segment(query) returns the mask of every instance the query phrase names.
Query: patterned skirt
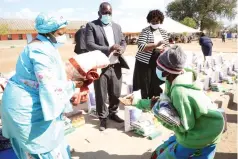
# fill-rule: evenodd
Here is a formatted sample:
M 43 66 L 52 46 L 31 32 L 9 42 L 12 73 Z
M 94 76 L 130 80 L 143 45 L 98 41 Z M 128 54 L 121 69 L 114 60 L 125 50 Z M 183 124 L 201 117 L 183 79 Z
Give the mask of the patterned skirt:
M 12 146 L 15 152 L 19 159 L 71 159 L 70 148 L 64 141 L 56 148 L 49 152 L 44 153 L 40 154 L 30 154 L 26 152 L 22 149 L 19 146 L 18 142 L 14 139 L 10 139 L 12 144 Z
M 176 138 L 175 136 L 172 136 L 165 142 L 156 149 L 153 153 L 151 157 L 151 159 L 214 159 L 216 147 L 216 145 L 211 145 L 207 147 L 200 149 L 192 149 L 186 148 L 181 145 L 177 143 Z

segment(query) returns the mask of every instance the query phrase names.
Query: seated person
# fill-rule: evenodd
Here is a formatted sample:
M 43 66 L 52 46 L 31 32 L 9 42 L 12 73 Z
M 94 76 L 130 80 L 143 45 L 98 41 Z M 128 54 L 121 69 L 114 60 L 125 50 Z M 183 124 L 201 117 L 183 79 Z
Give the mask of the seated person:
M 186 55 L 179 46 L 174 45 L 167 51 L 159 56 L 157 63 L 156 73 L 159 79 L 166 81 L 166 87 L 164 92 L 170 99 L 173 106 L 177 112 L 181 122 L 180 126 L 174 126 L 165 121 L 158 118 L 162 125 L 171 130 L 174 131 L 175 135 L 169 138 L 164 144 L 160 145 L 152 155 L 151 159 L 213 159 L 215 154 L 216 146 L 220 139 L 223 132 L 224 126 L 224 119 L 222 114 L 217 109 L 213 107 L 211 100 L 207 97 L 203 91 L 196 82 L 196 76 L 191 72 L 186 72 L 184 69 L 186 59 Z

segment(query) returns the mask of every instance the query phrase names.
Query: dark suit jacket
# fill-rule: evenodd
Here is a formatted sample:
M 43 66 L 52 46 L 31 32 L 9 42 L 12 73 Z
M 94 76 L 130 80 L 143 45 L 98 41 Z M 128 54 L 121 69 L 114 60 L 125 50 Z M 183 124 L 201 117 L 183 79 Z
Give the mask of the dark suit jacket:
M 107 56 L 109 56 L 110 53 L 109 52 L 110 48 L 109 45 L 103 26 L 103 25 L 99 18 L 98 20 L 93 21 L 88 23 L 86 26 L 86 42 L 87 50 L 90 51 L 99 50 L 105 54 Z M 123 34 L 119 25 L 113 22 L 112 21 L 112 26 L 114 34 L 115 44 L 116 44 L 120 45 L 123 49 L 123 54 L 126 48 L 126 42 Z M 129 67 L 126 61 L 123 57 L 124 56 L 119 56 L 119 60 L 121 65 L 121 67 L 129 69 Z
M 78 54 L 85 53 L 87 49 L 86 47 L 85 38 L 85 34 L 86 30 L 87 29 L 83 28 L 81 29 L 80 29 L 76 32 L 75 37 L 75 41 L 76 43 L 74 52 Z

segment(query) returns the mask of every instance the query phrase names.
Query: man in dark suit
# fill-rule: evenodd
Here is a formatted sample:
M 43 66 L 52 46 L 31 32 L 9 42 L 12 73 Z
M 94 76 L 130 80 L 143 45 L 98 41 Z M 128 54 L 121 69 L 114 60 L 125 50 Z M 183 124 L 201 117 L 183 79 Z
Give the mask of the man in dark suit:
M 76 43 L 74 52 L 77 54 L 80 54 L 88 52 L 87 47 L 86 49 L 85 36 L 86 29 L 84 25 L 83 24 L 77 32 L 76 31 L 75 38 L 75 43 Z
M 86 40 L 87 50 L 92 51 L 99 50 L 105 54 L 110 59 L 110 64 L 107 68 L 103 69 L 99 80 L 95 81 L 94 84 L 96 100 L 96 106 L 100 121 L 100 126 L 99 130 L 104 131 L 107 126 L 107 117 L 119 123 L 125 122 L 121 118 L 117 116 L 117 111 L 119 103 L 119 98 L 121 93 L 122 77 L 122 73 L 121 68 L 125 68 L 129 69 L 129 67 L 122 55 L 126 48 L 126 42 L 122 32 L 120 26 L 112 21 L 112 8 L 110 4 L 104 1 L 100 6 L 98 11 L 99 19 L 93 21 L 87 24 L 86 29 Z M 106 106 L 107 93 L 109 97 L 109 107 Z

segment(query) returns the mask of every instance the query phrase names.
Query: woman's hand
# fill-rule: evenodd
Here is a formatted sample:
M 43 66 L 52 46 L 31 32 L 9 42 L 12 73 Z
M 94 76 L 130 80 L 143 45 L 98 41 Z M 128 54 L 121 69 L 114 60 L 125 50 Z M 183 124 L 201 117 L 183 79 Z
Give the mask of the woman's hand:
M 82 102 L 85 102 L 89 99 L 87 97 L 89 92 L 86 88 L 85 90 L 81 90 L 75 93 L 71 99 L 70 98 L 70 102 L 71 102 L 73 106 L 76 106 Z
M 163 40 L 161 41 L 159 41 L 156 45 L 156 47 L 160 47 L 162 45 L 167 43 Z
M 153 96 L 151 99 L 151 110 L 153 108 L 156 103 L 159 99 L 159 97 L 157 97 Z
M 82 81 L 74 81 L 75 87 L 76 88 L 81 88 L 82 87 L 84 82 Z
M 76 105 L 80 104 L 81 96 L 80 92 L 77 92 L 77 94 L 76 92 L 70 100 L 70 102 L 71 102 L 73 106 L 78 106 Z

